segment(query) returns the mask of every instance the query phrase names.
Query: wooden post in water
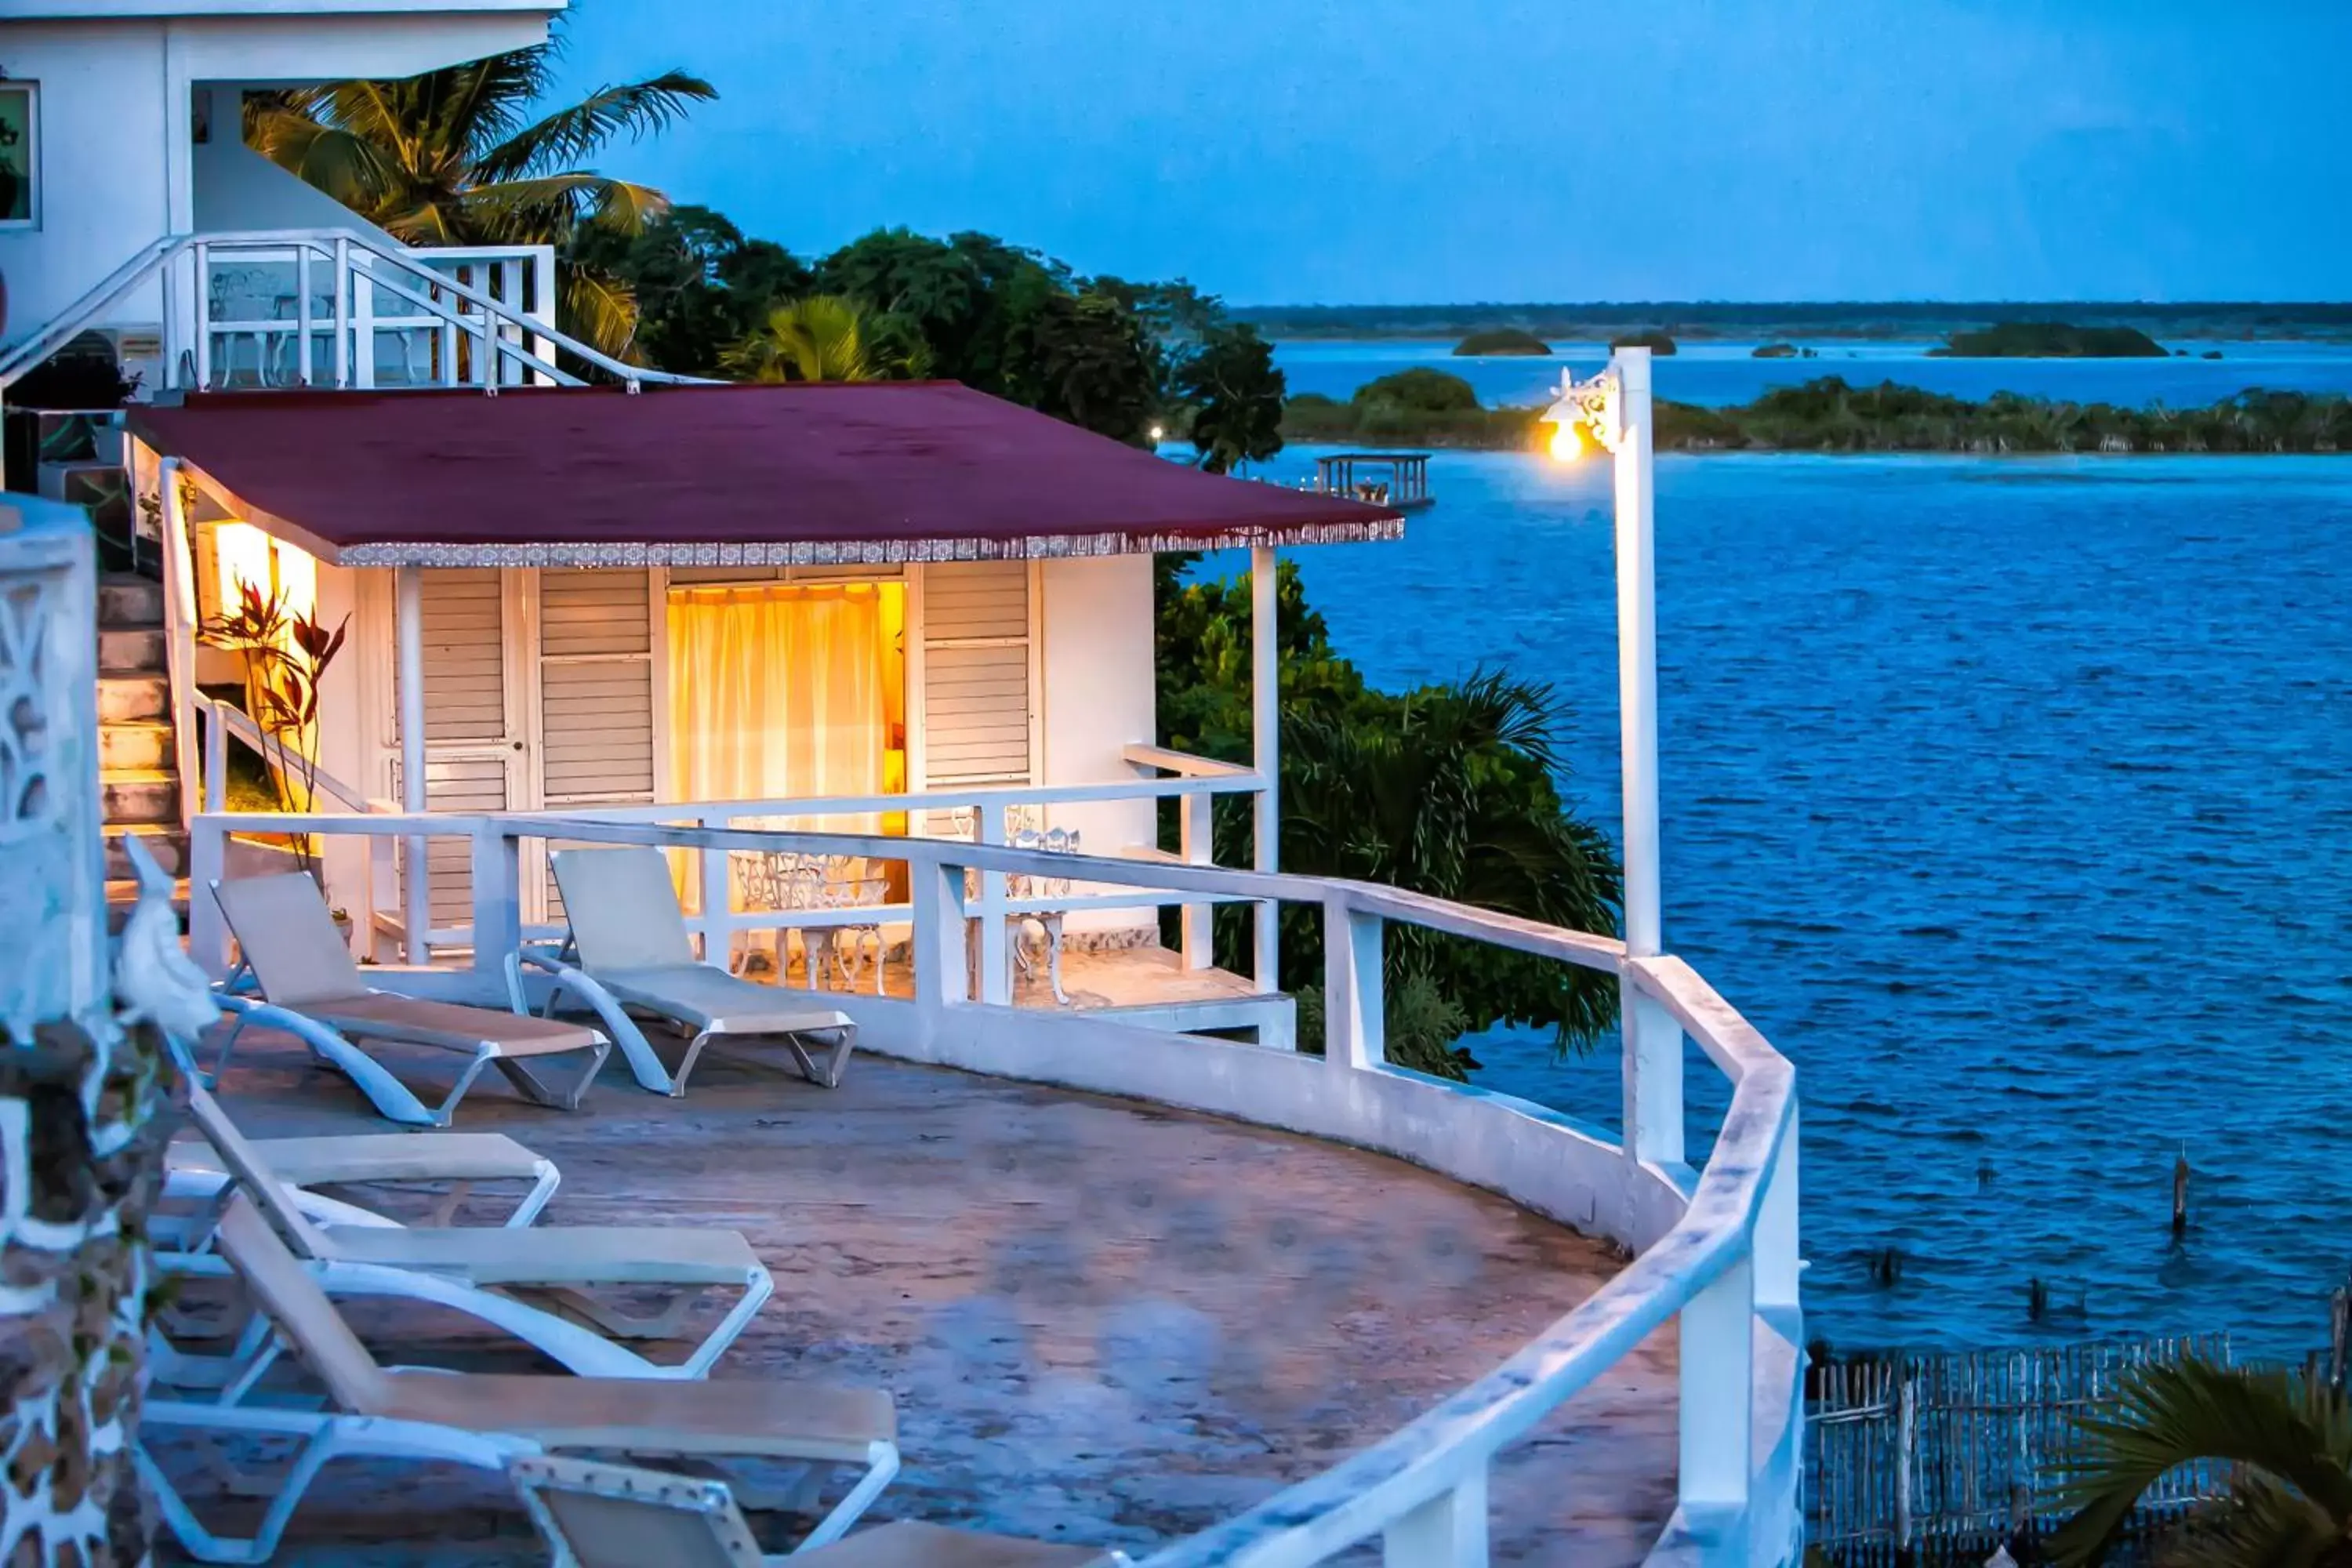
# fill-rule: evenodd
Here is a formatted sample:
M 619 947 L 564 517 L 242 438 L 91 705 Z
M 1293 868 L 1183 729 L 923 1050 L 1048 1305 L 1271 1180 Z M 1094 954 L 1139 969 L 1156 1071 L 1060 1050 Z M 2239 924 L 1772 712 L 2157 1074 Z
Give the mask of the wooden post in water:
M 1898 1556 L 1909 1553 L 1914 1530 L 1913 1508 L 1915 1456 L 1916 1435 L 1916 1385 L 1907 1365 L 1898 1370 L 1899 1377 L 1895 1486 L 1895 1546 Z
M 2188 1196 L 2190 1176 L 2190 1168 L 2183 1145 L 2177 1158 L 2173 1174 L 2173 1188 L 2171 1230 L 2176 1237 L 2183 1236 L 2188 1226 Z
M 2332 1293 L 2330 1318 L 2330 1347 L 2327 1376 L 2329 1386 L 2339 1393 L 2346 1389 L 2347 1338 L 2352 1338 L 2352 1288 L 2339 1287 Z

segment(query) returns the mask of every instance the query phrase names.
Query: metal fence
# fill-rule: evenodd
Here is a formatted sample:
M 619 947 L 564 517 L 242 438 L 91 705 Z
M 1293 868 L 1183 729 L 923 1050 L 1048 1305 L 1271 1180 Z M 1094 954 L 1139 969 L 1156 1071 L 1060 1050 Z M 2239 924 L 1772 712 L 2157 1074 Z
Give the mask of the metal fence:
M 1854 1568 L 1905 1561 L 1981 1562 L 1997 1543 L 2054 1527 L 2059 1520 L 2049 1489 L 2080 1455 L 2083 1441 L 2074 1418 L 2106 1399 L 2126 1369 L 2196 1357 L 2229 1364 L 2232 1355 L 2226 1333 L 2114 1344 L 2082 1344 L 1832 1363 L 1812 1368 L 1804 1483 L 1808 1543 L 1829 1562 Z M 2219 1492 L 2226 1477 L 2219 1466 L 2169 1473 L 2147 1491 L 2137 1524 L 2157 1527 Z

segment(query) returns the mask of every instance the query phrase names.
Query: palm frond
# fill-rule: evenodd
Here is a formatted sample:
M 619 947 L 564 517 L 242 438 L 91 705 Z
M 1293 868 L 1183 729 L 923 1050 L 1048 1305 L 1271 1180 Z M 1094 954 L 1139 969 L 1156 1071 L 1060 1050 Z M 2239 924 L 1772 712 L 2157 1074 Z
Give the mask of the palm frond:
M 673 70 L 642 81 L 602 87 L 578 103 L 551 114 L 482 152 L 473 162 L 477 177 L 487 182 L 518 179 L 589 159 L 613 142 L 625 135 L 634 141 L 660 131 L 686 113 L 692 103 L 715 100 L 717 91 L 704 79 Z
M 436 115 L 441 145 L 459 152 L 478 169 L 483 160 L 513 135 L 526 113 L 551 88 L 551 63 L 561 45 L 551 40 L 549 45 L 495 55 L 443 72 L 430 73 L 443 87 Z
M 2116 1538 L 2147 1489 L 2172 1470 L 2205 1460 L 2243 1466 L 2294 1493 L 2340 1536 L 2352 1520 L 2352 1474 L 2346 1469 L 2352 1432 L 2340 1403 L 2315 1395 L 2298 1378 L 2189 1359 L 2179 1363 L 2134 1369 L 2117 1391 L 2111 1413 L 2084 1419 L 2079 1425 L 2089 1440 L 2086 1458 L 2063 1480 L 2058 1500 L 2075 1512 L 2051 1542 L 2052 1561 L 2070 1568 L 2095 1562 Z
M 626 286 L 610 276 L 575 265 L 565 270 L 562 284 L 561 321 L 565 331 L 612 357 L 635 361 L 634 341 L 639 317 L 637 300 Z
M 2350 1556 L 2342 1532 L 2305 1498 L 2256 1475 L 2232 1487 L 2227 1496 L 2191 1517 L 2176 1533 L 2158 1561 L 2182 1568 L 2333 1568 Z
M 369 213 L 385 202 L 406 183 L 404 168 L 381 144 L 353 132 L 320 122 L 293 109 L 265 104 L 247 116 L 247 144 L 281 167 L 357 212 Z

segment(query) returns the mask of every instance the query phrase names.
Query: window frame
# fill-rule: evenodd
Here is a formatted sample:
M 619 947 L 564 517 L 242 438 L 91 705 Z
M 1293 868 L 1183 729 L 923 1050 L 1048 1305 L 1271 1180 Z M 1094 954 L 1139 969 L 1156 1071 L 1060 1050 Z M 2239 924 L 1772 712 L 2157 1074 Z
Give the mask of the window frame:
M 13 218 L 0 216 L 0 234 L 37 231 L 41 226 L 45 181 L 41 167 L 41 95 L 37 80 L 0 77 L 0 94 L 21 93 L 25 102 L 25 134 L 27 144 L 24 158 L 26 176 L 31 185 L 26 216 Z

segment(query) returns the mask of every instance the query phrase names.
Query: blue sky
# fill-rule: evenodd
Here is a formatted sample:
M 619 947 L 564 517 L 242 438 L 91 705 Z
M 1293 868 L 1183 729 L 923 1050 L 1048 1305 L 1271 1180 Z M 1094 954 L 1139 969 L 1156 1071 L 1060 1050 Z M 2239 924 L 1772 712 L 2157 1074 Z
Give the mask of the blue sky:
M 2352 0 L 1623 0 L 1616 5 L 1435 0 L 574 0 L 568 75 L 580 86 L 677 65 L 710 79 L 723 97 L 656 142 L 615 152 L 603 166 L 723 210 L 750 231 L 818 253 L 879 224 L 990 230 L 1098 272 L 1189 279 L 1239 303 L 1706 299 L 2342 299 L 2352 295 L 2352 174 L 2341 119 L 2352 106 Z

